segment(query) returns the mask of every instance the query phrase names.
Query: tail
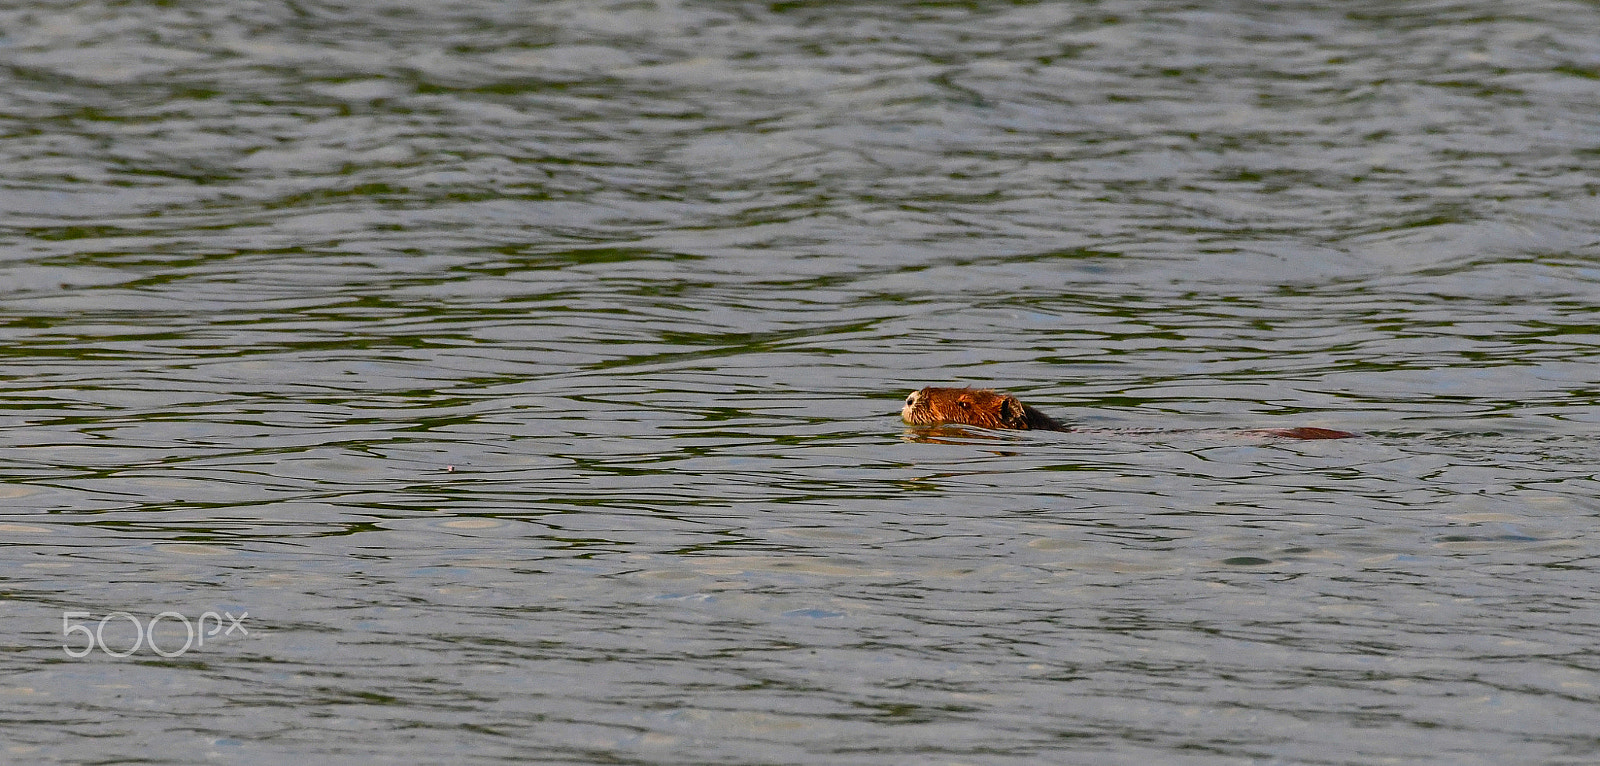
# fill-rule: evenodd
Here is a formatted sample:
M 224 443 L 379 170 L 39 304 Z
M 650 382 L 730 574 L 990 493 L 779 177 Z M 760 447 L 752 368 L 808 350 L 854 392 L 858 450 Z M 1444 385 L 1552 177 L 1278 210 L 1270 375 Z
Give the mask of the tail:
M 1337 439 L 1358 437 L 1359 434 L 1331 429 L 1312 427 L 1298 427 L 1294 428 L 1277 428 L 1247 429 L 1245 433 L 1276 437 L 1307 440 L 1324 439 Z

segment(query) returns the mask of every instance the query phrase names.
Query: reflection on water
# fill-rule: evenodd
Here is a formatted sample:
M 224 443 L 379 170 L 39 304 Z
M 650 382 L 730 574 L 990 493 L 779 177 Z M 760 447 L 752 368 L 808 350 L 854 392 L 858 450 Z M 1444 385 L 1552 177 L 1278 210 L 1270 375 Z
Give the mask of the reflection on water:
M 13 761 L 147 760 L 632 763 L 1555 763 L 1590 757 L 1600 678 L 1595 658 L 1595 338 L 1600 17 L 1566 3 L 1222 4 L 479 3 L 79 3 L 1 10 L 0 174 L 0 441 L 9 660 L 0 699 Z M 906 390 L 954 383 L 1002 387 L 1088 431 L 907 438 L 896 413 Z M 115 612 L 102 631 L 113 650 L 158 615 L 249 614 L 247 635 L 219 636 L 177 657 L 64 653 Z M 1286 425 L 1358 430 L 1365 438 L 1333 441 L 1236 439 L 1224 429 Z

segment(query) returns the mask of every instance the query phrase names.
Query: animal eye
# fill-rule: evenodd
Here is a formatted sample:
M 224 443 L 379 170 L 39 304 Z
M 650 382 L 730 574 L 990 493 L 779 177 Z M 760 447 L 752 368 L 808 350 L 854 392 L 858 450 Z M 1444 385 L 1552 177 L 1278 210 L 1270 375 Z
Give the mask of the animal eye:
M 962 399 L 964 400 L 958 400 L 958 405 L 964 409 L 970 409 L 971 405 L 970 401 Z
M 914 392 L 908 395 L 905 400 L 908 405 L 914 404 L 917 396 L 918 395 Z

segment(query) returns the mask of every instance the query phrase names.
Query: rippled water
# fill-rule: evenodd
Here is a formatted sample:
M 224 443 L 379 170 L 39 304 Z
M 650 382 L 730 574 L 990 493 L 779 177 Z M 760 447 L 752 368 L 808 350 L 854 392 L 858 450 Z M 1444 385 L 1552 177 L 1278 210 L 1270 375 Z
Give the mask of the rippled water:
M 1241 3 L 231 2 L 51 2 L 0 12 L 0 303 L 6 654 L 0 696 L 4 759 L 34 762 L 895 764 L 916 763 L 1577 764 L 1600 754 L 1600 540 L 1595 353 L 1600 337 L 1600 7 L 1574 2 Z M 895 413 L 905 392 L 929 384 L 996 385 L 1059 417 L 1095 427 L 1175 429 L 1139 437 L 1094 433 L 909 438 Z M 1276 424 L 1360 429 L 1365 439 L 1302 443 L 1244 438 L 1215 429 Z

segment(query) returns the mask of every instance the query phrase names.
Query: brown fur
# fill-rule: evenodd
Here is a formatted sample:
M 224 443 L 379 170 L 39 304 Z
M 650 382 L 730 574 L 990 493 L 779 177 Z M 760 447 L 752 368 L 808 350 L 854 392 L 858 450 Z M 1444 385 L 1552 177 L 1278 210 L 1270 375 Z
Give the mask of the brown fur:
M 1022 404 L 1015 396 L 987 389 L 926 387 L 909 395 L 901 412 L 904 421 L 914 426 L 962 425 L 996 429 L 1028 430 L 1032 429 L 1066 431 L 1067 427 L 1032 407 Z
M 1013 395 L 988 389 L 927 387 L 908 395 L 901 412 L 904 421 L 913 426 L 928 428 L 945 425 L 961 425 L 994 429 L 1072 431 L 1070 427 L 1021 402 Z M 1351 438 L 1358 435 L 1350 432 L 1313 427 L 1244 429 L 1230 432 L 1248 435 L 1307 440 Z

